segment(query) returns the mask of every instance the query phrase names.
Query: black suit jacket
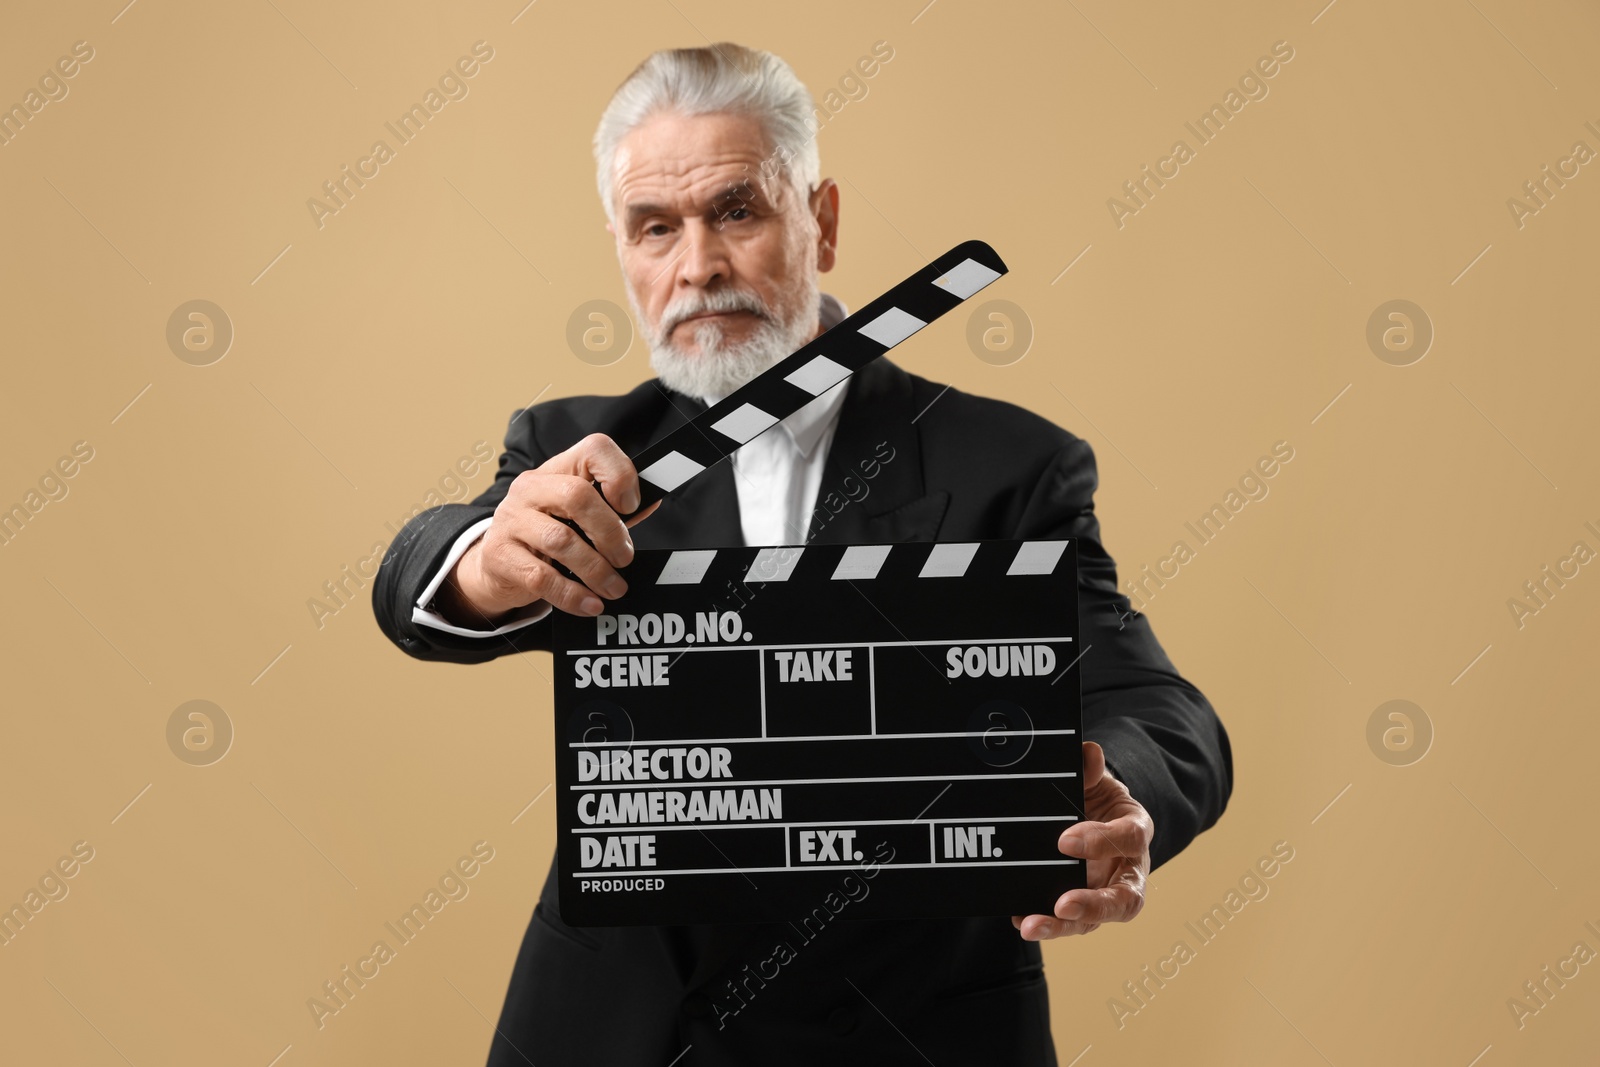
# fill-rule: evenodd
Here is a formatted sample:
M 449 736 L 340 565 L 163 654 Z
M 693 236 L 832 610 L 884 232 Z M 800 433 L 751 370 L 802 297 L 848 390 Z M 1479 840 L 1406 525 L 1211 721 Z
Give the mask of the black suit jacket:
M 514 971 L 490 1063 L 663 1063 L 691 1044 L 679 1067 L 697 1064 L 921 1061 L 912 1044 L 939 1063 L 1054 1063 L 1039 946 L 1021 940 L 1006 918 L 850 922 L 847 905 L 828 923 L 574 929 L 558 918 L 554 861 Z M 1220 817 L 1232 788 L 1231 755 L 1226 732 L 1205 697 L 1176 671 L 1144 618 L 1120 592 L 1093 508 L 1097 471 L 1089 444 L 1023 408 L 936 385 L 879 358 L 852 377 L 827 460 L 808 538 L 815 543 L 1074 538 L 1078 540 L 1084 736 L 1104 746 L 1109 767 L 1151 814 L 1155 828 L 1152 862 L 1161 866 Z M 411 622 L 411 607 L 462 530 L 493 512 L 515 477 L 592 432 L 606 433 L 631 455 L 703 410 L 702 404 L 650 381 L 619 397 L 582 396 L 551 401 L 513 414 L 495 483 L 471 503 L 445 505 L 418 514 L 396 537 L 375 580 L 372 603 L 381 629 L 415 658 L 470 663 L 552 645 L 549 618 L 498 638 L 463 638 Z M 699 476 L 630 533 L 640 549 L 736 546 L 743 544 L 733 472 L 725 462 Z

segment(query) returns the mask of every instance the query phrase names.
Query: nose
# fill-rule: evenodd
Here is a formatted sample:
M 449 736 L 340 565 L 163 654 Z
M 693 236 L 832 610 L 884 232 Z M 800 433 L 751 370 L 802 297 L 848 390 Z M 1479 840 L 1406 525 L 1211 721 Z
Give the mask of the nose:
M 719 282 L 725 283 L 731 280 L 731 268 L 727 244 L 718 226 L 701 220 L 695 220 L 688 225 L 685 235 L 689 246 L 679 262 L 677 288 L 707 288 Z

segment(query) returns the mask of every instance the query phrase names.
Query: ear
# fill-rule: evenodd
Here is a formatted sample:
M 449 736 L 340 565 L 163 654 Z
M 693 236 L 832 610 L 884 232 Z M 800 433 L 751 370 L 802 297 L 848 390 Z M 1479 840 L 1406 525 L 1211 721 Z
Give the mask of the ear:
M 826 178 L 810 195 L 810 209 L 818 226 L 818 272 L 829 272 L 836 262 L 838 222 L 839 188 L 832 178 Z

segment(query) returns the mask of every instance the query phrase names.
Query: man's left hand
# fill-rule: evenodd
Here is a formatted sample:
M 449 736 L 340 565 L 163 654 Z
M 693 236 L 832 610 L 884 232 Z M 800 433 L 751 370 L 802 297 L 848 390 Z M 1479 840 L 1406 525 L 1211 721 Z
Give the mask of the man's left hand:
M 1053 916 L 1038 914 L 1012 917 L 1012 922 L 1025 940 L 1041 940 L 1092 932 L 1105 922 L 1126 922 L 1137 916 L 1143 908 L 1147 879 L 1151 869 L 1150 847 L 1154 830 L 1150 815 L 1131 795 L 1126 786 L 1107 772 L 1103 750 L 1097 743 L 1085 741 L 1083 747 L 1086 818 L 1063 830 L 1057 847 L 1064 854 L 1086 860 L 1088 888 L 1069 890 L 1055 904 Z

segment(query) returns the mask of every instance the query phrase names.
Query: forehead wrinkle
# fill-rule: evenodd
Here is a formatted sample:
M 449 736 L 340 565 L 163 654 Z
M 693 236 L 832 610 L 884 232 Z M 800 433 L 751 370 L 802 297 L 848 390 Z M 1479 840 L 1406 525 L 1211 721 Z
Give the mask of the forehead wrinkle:
M 768 150 L 768 138 L 759 121 L 748 115 L 724 112 L 691 117 L 668 111 L 652 116 L 625 135 L 618 147 L 613 164 L 613 188 L 617 214 L 625 214 L 630 203 L 696 208 L 714 206 L 720 193 L 761 186 L 760 168 Z
M 630 186 L 639 182 L 658 181 L 681 185 L 687 178 L 691 183 L 723 178 L 737 170 L 742 179 L 750 165 L 760 166 L 762 156 L 729 149 L 728 152 L 711 152 L 692 159 L 672 156 L 650 160 L 619 157 L 615 175 L 619 187 Z M 724 171 L 720 173 L 711 174 L 706 171 Z
M 620 173 L 616 184 L 625 212 L 632 203 L 643 201 L 663 205 L 708 205 L 729 192 L 749 185 L 752 191 L 756 189 L 746 165 L 760 160 L 735 152 L 696 161 L 668 160 L 642 165 L 630 172 Z

